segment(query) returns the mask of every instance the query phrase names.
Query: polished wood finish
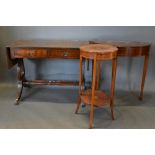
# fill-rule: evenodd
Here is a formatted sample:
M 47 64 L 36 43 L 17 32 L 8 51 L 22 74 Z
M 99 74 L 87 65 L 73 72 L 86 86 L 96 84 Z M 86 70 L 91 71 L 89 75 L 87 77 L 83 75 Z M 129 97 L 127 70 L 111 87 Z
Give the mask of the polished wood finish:
M 126 41 L 112 41 L 98 40 L 97 40 L 90 41 L 90 44 L 106 44 L 104 43 L 115 46 L 118 48 L 117 55 L 119 57 L 123 57 L 127 56 L 132 57 L 136 57 L 143 56 L 144 58 L 143 75 L 142 73 L 141 87 L 140 92 L 139 99 L 142 100 L 144 95 L 144 87 L 146 75 L 147 72 L 149 59 L 150 51 L 151 44 L 150 43 L 142 42 Z M 97 75 L 99 76 L 101 75 Z M 98 78 L 99 81 L 99 77 Z
M 110 104 L 112 119 L 114 119 L 113 106 L 114 90 L 115 86 L 116 68 L 116 59 L 117 55 L 116 53 L 118 49 L 116 47 L 109 45 L 105 44 L 101 45 L 97 44 L 99 45 L 87 45 L 80 47 L 80 69 L 79 96 L 76 111 L 74 112 L 78 113 L 79 108 L 82 101 L 85 105 L 86 104 L 90 105 L 90 128 L 94 127 L 93 126 L 93 118 L 94 106 L 99 107 L 103 106 L 107 104 Z M 111 94 L 110 96 L 106 95 L 104 92 L 97 90 L 96 89 L 96 69 L 97 61 L 99 61 L 100 60 L 112 60 L 113 65 L 112 66 L 112 79 L 111 90 Z M 84 58 L 87 59 L 92 59 L 93 63 L 92 74 L 92 90 L 82 90 L 82 61 Z
M 13 49 L 13 58 L 55 58 L 72 59 L 79 59 L 79 49 L 75 49 L 59 48 L 50 49 L 42 48 L 34 48 L 36 49 L 31 48 L 21 49 L 23 48 L 19 49 Z
M 18 88 L 16 101 L 15 104 L 16 105 L 18 105 L 22 94 L 24 84 L 22 84 L 26 81 L 25 76 L 25 69 L 23 59 L 22 59 L 18 60 L 17 64 L 18 62 L 17 67 L 17 77 L 18 81 L 16 82 L 18 82 L 17 87 Z
M 100 85 L 100 75 L 101 73 L 100 72 L 101 68 L 100 70 L 101 66 L 100 68 L 100 62 L 98 62 L 97 67 L 97 75 L 96 86 L 96 90 L 98 90 Z
M 97 56 L 97 60 L 107 59 L 114 56 L 115 58 L 115 54 L 120 57 L 129 56 L 133 57 L 142 56 L 144 57 L 144 61 L 143 72 L 141 83 L 141 89 L 139 99 L 141 100 L 143 99 L 144 89 L 145 79 L 146 77 L 149 60 L 150 47 L 151 45 L 149 43 L 137 42 L 112 41 L 95 40 L 87 42 L 88 41 L 69 41 L 43 40 L 22 40 L 14 42 L 13 43 L 6 47 L 7 62 L 8 66 L 9 69 L 16 65 L 17 65 L 17 69 L 18 77 L 22 77 L 23 78 L 18 78 L 18 93 L 16 103 L 20 103 L 19 102 L 22 92 L 23 87 L 28 87 L 32 84 L 43 85 L 41 84 L 48 85 L 74 85 L 78 84 L 78 81 L 56 81 L 36 80 L 30 81 L 26 79 L 25 78 L 25 71 L 23 59 L 27 58 L 38 59 L 46 58 L 59 59 L 79 59 L 80 57 L 80 46 L 85 45 L 89 44 L 87 43 L 94 44 L 105 44 L 117 46 L 118 50 L 117 53 L 113 54 L 108 53 L 108 52 L 101 56 Z M 97 71 L 96 86 L 96 90 L 99 89 L 100 75 L 100 63 L 98 60 L 97 64 L 98 68 Z M 92 53 L 90 58 L 90 55 L 83 51 L 83 54 L 87 60 L 91 59 L 92 61 L 93 62 L 94 57 L 94 53 Z M 92 63 L 92 68 L 93 68 L 94 63 Z M 92 73 L 92 78 L 93 76 L 93 71 Z M 24 76 L 23 74 L 24 71 Z M 84 83 L 84 78 L 83 81 Z
M 97 40 L 90 41 L 90 44 L 107 44 L 115 46 L 118 48 L 117 55 L 118 56 L 134 56 L 132 57 L 138 56 L 142 56 L 149 55 L 149 52 L 151 44 L 149 43 L 143 42 L 127 41 L 112 41 L 98 40 Z
M 22 40 L 14 42 L 6 47 L 7 54 L 8 66 L 10 68 L 17 64 L 18 58 L 54 58 L 73 59 L 79 59 L 80 55 L 80 46 L 90 43 L 86 41 L 78 41 L 74 40 L 72 41 L 58 40 L 60 41 L 52 40 Z
M 10 69 L 17 64 L 17 59 L 13 59 L 11 55 L 11 51 L 10 47 L 6 47 L 6 51 L 7 61 L 8 69 Z
M 92 92 L 91 96 L 90 111 L 90 128 L 94 127 L 93 126 L 93 122 L 94 108 L 94 103 L 95 93 L 95 89 L 96 75 L 96 67 L 97 59 L 97 55 L 98 54 L 94 55 L 94 59 L 93 62 L 94 60 L 93 67 L 93 71 L 92 86 L 92 90 L 91 94 Z M 82 98 L 81 99 L 82 101 Z
M 144 95 L 144 87 L 146 75 L 148 67 L 149 59 L 149 55 L 147 55 L 144 57 L 144 61 L 143 72 L 141 84 L 141 89 L 139 99 L 142 100 Z
M 105 105 L 108 105 L 110 101 L 110 96 L 109 96 L 103 92 L 99 90 L 95 90 L 94 93 L 94 106 L 99 107 L 101 107 Z M 92 94 L 92 90 L 88 89 L 89 90 L 82 91 L 81 96 L 81 98 L 84 104 L 87 104 L 91 105 Z
M 47 49 L 40 49 L 36 48 L 38 49 L 12 49 L 13 51 L 13 57 L 16 58 L 44 58 L 48 56 L 47 51 Z
M 81 103 L 81 99 L 82 89 L 82 79 L 83 81 L 82 74 L 82 66 L 83 58 L 81 54 L 80 57 L 80 72 L 79 85 L 79 94 L 78 98 L 77 107 L 75 113 L 77 114 Z
M 114 119 L 114 114 L 113 110 L 114 98 L 115 86 L 116 74 L 117 60 L 115 57 L 112 61 L 112 74 L 111 87 L 111 92 L 110 101 L 110 105 L 112 116 L 113 121 Z
M 27 80 L 25 77 L 25 70 L 24 63 L 23 59 L 27 58 L 34 59 L 50 58 L 53 59 L 79 59 L 80 57 L 80 46 L 84 45 L 89 43 L 90 42 L 82 41 L 69 41 L 41 40 L 20 40 L 22 41 L 17 41 L 13 43 L 6 47 L 8 66 L 8 68 L 10 68 L 17 64 L 18 84 L 18 89 L 16 103 L 18 106 L 22 93 L 23 87 L 30 87 L 30 85 L 60 85 L 62 86 L 67 85 L 69 86 L 74 85 L 78 85 L 78 81 L 71 81 L 45 80 Z
M 79 59 L 80 54 L 79 53 L 79 49 L 68 49 L 64 48 L 66 49 L 55 49 L 53 52 L 49 51 L 48 56 L 50 58 L 56 58 L 71 59 Z
M 19 48 L 48 48 L 50 49 L 57 48 L 66 49 L 64 48 L 71 49 L 77 49 L 75 48 L 79 49 L 80 47 L 81 46 L 89 43 L 88 42 L 88 41 L 71 40 L 18 40 L 20 41 L 16 41 L 12 43 L 8 46 L 6 47 Z
M 93 46 L 93 44 L 91 45 L 86 45 L 81 47 L 80 50 L 80 54 L 82 51 L 82 56 L 87 59 L 94 59 L 94 56 L 96 56 L 96 59 L 99 60 L 107 60 L 115 58 L 117 54 L 116 54 L 115 50 L 116 52 L 117 48 L 113 46 L 106 44 L 99 45 L 95 44 Z M 89 53 L 87 52 L 90 51 Z M 113 52 L 110 51 L 115 51 Z M 92 50 L 93 49 L 95 50 Z
M 65 81 L 51 80 L 27 80 L 23 82 L 23 84 L 28 85 L 54 85 L 67 86 L 65 85 L 70 86 L 76 85 L 74 86 L 76 86 L 80 83 L 77 81 Z

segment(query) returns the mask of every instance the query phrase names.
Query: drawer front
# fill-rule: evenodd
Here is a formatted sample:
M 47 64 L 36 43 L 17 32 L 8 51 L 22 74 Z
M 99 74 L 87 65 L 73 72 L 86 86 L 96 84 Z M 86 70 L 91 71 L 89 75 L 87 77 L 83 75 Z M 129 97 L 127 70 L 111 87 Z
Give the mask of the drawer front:
M 47 57 L 48 53 L 47 55 L 47 50 L 45 49 L 18 49 L 14 50 L 14 57 L 19 58 L 42 58 Z
M 48 57 L 51 58 L 56 58 L 71 59 L 79 59 L 80 55 L 80 50 L 78 49 L 51 49 L 53 50 L 49 50 L 48 53 Z

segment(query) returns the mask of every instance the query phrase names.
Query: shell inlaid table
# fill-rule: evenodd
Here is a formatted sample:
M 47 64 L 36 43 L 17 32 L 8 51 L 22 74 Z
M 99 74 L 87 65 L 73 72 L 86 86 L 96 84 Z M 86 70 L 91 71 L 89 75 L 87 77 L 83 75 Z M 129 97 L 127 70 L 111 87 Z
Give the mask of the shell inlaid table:
M 94 40 L 90 41 L 90 44 L 106 44 L 104 43 L 116 46 L 118 49 L 117 56 L 119 57 L 123 57 L 127 56 L 132 57 L 137 57 L 141 56 L 144 57 L 144 62 L 142 78 L 141 83 L 141 89 L 139 97 L 140 101 L 141 100 L 143 99 L 144 89 L 144 85 L 147 71 L 148 67 L 149 57 L 151 44 L 146 42 L 137 42 L 129 41 L 131 42 L 127 41 L 113 41 L 97 40 Z M 98 64 L 98 71 L 99 69 L 97 83 L 98 83 L 97 88 L 97 90 L 99 86 L 100 70 L 100 64 Z
M 18 84 L 18 91 L 16 100 L 16 104 L 20 104 L 19 103 L 22 93 L 23 87 L 28 87 L 35 84 L 38 85 L 77 85 L 80 83 L 77 81 L 61 81 L 55 80 L 51 81 L 47 80 L 40 80 L 42 79 L 36 80 L 29 80 L 25 78 L 25 70 L 24 63 L 23 59 L 27 58 L 32 59 L 41 59 L 45 58 L 58 59 L 79 59 L 80 57 L 80 46 L 87 44 L 89 44 L 89 42 L 85 41 L 63 41 L 39 40 L 20 40 L 22 41 L 17 41 L 6 47 L 7 52 L 8 68 L 10 68 L 17 64 Z
M 86 104 L 90 105 L 90 128 L 94 127 L 93 126 L 93 110 L 94 106 L 99 107 L 101 107 L 107 104 L 110 104 L 111 111 L 112 115 L 112 119 L 114 119 L 113 106 L 114 90 L 115 84 L 116 70 L 117 52 L 118 49 L 115 47 L 111 45 L 103 44 L 102 45 L 98 44 L 93 44 L 95 45 L 85 45 L 80 47 L 80 71 L 79 90 L 79 97 L 77 105 L 76 112 L 74 113 L 78 113 L 79 108 L 82 101 L 85 105 Z M 96 67 L 97 61 L 101 61 L 102 60 L 111 60 L 112 62 L 112 73 L 111 90 L 111 94 L 109 95 L 105 94 L 103 91 L 95 90 L 96 80 Z M 93 66 L 92 75 L 93 73 L 92 80 L 92 89 L 90 90 L 82 90 L 83 79 L 82 78 L 82 63 L 84 59 L 89 59 L 93 61 Z

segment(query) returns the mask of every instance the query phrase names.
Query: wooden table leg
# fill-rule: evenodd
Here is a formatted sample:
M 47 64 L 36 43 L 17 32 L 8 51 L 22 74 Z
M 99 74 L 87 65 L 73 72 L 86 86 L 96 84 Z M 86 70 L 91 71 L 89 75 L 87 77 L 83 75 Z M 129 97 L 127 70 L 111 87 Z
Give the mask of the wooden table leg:
M 100 62 L 98 62 L 97 67 L 97 73 L 96 86 L 96 90 L 98 90 L 100 85 Z
M 149 57 L 149 55 L 147 55 L 144 57 L 144 61 L 143 72 L 141 86 L 141 90 L 139 98 L 139 100 L 143 100 L 144 91 L 144 87 L 146 75 L 148 67 Z
M 100 62 L 98 62 L 97 67 L 97 74 L 96 85 L 95 89 L 98 90 L 100 85 Z M 92 80 L 93 78 L 93 68 L 94 62 L 92 60 Z
M 111 88 L 111 94 L 110 105 L 112 117 L 112 120 L 116 119 L 114 117 L 113 105 L 114 107 L 114 99 L 115 85 L 116 73 L 117 63 L 117 59 L 113 59 L 112 62 L 112 75 Z
M 81 98 L 80 97 L 82 90 L 82 76 L 83 78 L 82 73 L 82 59 L 83 61 L 82 56 L 80 56 L 80 72 L 79 85 L 79 94 L 78 98 L 77 107 L 75 112 L 77 115 L 81 102 Z
M 93 73 L 92 86 L 92 95 L 90 109 L 90 130 L 93 126 L 93 120 L 94 106 L 94 101 L 95 91 L 96 77 L 96 57 L 95 55 L 93 66 L 93 71 L 92 69 Z
M 18 80 L 17 83 L 18 81 L 17 87 L 18 91 L 17 92 L 17 96 L 15 105 L 19 105 L 19 102 L 22 94 L 23 88 L 23 81 L 25 81 L 25 69 L 23 59 L 18 59 L 17 66 L 17 76 Z
M 94 61 L 92 59 L 92 82 L 93 80 L 93 73 Z

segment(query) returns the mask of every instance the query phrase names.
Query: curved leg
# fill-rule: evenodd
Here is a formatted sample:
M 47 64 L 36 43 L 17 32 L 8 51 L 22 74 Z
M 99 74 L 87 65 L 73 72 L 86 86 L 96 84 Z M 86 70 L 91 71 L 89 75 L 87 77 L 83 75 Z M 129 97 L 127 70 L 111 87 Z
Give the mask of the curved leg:
M 25 71 L 23 59 L 18 59 L 17 68 L 17 73 L 18 81 L 17 88 L 18 88 L 16 101 L 15 105 L 19 105 L 19 102 L 22 94 L 23 88 L 23 81 L 25 81 Z
M 112 62 L 112 77 L 111 88 L 111 92 L 110 105 L 111 110 L 112 120 L 116 119 L 114 117 L 113 105 L 114 107 L 114 96 L 115 86 L 116 72 L 117 63 L 117 59 L 113 59 Z
M 75 113 L 77 114 L 81 103 L 81 97 L 80 96 L 82 91 L 81 87 L 82 89 L 82 56 L 80 56 L 80 72 L 79 85 L 79 95 L 78 99 L 77 106 Z
M 146 55 L 144 59 L 143 73 L 142 78 L 141 86 L 141 90 L 139 98 L 139 100 L 142 100 L 143 99 L 144 89 L 145 80 L 148 66 L 149 59 L 149 55 Z
M 90 109 L 90 130 L 93 126 L 93 118 L 94 106 L 94 102 L 95 90 L 96 76 L 96 57 L 95 55 L 93 66 L 93 71 L 92 69 L 93 73 L 92 84 L 92 95 Z
M 17 96 L 16 100 L 15 105 L 19 105 L 20 100 L 22 93 L 23 89 L 23 85 L 21 81 L 19 81 L 17 85 L 17 90 L 18 88 L 17 92 Z

